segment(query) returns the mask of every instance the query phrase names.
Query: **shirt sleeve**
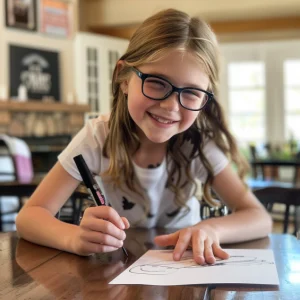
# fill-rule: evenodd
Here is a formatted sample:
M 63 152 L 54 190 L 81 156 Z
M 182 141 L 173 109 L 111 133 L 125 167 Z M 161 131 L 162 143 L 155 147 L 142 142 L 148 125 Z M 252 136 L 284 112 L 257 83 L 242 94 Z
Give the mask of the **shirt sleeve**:
M 203 151 L 204 155 L 210 164 L 212 168 L 214 177 L 218 174 L 228 165 L 229 161 L 225 154 L 222 152 L 212 140 L 209 140 L 205 145 L 203 149 Z M 202 162 L 199 162 L 200 165 L 198 166 L 197 177 L 202 181 L 200 182 L 205 182 L 205 181 L 207 177 L 207 171 Z
M 58 157 L 59 161 L 65 170 L 72 176 L 76 179 L 80 181 L 82 180 L 81 176 L 73 159 L 76 156 L 80 154 L 83 156 L 91 172 L 95 174 L 99 174 L 101 170 L 101 157 L 103 142 L 99 136 L 99 129 L 97 132 L 96 124 L 94 120 L 90 120 L 78 133 L 72 140 L 69 144 Z

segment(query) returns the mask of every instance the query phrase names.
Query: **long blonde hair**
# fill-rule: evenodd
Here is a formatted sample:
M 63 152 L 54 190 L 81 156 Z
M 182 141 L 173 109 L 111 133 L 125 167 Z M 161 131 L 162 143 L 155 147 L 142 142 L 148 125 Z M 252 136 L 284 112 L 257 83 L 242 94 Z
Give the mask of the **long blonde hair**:
M 160 12 L 145 20 L 131 38 L 127 51 L 120 59 L 124 62 L 124 67 L 119 71 L 115 68 L 112 84 L 113 96 L 112 110 L 109 123 L 109 132 L 104 147 L 104 155 L 110 158 L 109 168 L 103 173 L 120 187 L 123 181 L 131 189 L 141 194 L 135 176 L 131 157 L 138 148 L 140 144 L 136 126 L 128 111 L 126 95 L 122 92 L 121 83 L 128 79 L 131 73 L 131 67 L 137 67 L 143 64 L 158 61 L 168 54 L 170 50 L 177 49 L 195 54 L 197 58 L 204 68 L 209 78 L 209 91 L 217 95 L 217 86 L 219 79 L 219 56 L 217 39 L 208 25 L 199 18 L 192 18 L 184 12 L 172 9 L 168 9 Z M 192 126 L 184 132 L 174 136 L 168 141 L 167 156 L 173 163 L 169 171 L 167 185 L 175 194 L 175 200 L 179 207 L 184 206 L 187 199 L 183 191 L 187 186 L 194 194 L 196 186 L 195 182 L 191 175 L 190 168 L 192 159 L 200 158 L 206 169 L 208 174 L 203 190 L 205 200 L 210 204 L 214 205 L 211 194 L 211 186 L 213 178 L 212 168 L 202 151 L 205 139 L 213 139 L 217 145 L 237 166 L 240 177 L 244 175 L 247 169 L 247 163 L 239 154 L 235 140 L 228 130 L 221 107 L 214 98 L 203 109 Z M 193 145 L 187 154 L 183 146 L 188 141 Z M 187 175 L 187 180 L 182 182 L 183 171 Z

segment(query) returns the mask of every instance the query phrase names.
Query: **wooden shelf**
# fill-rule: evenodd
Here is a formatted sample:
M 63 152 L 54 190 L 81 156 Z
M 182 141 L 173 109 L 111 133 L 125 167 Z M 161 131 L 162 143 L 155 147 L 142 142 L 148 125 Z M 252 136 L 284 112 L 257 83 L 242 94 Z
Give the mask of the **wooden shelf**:
M 51 103 L 47 102 L 31 101 L 21 102 L 10 100 L 6 101 L 0 101 L 0 111 L 13 112 L 69 112 L 71 113 L 74 112 L 82 113 L 90 111 L 90 109 L 89 105 L 68 104 L 51 102 Z

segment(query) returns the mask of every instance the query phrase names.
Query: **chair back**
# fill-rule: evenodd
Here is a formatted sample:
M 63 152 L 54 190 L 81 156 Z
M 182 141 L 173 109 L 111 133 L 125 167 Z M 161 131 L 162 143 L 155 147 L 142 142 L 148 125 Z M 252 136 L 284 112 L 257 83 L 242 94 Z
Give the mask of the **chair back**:
M 219 201 L 220 200 L 214 199 L 214 201 L 219 204 L 213 207 L 207 203 L 203 198 L 200 202 L 200 214 L 201 220 L 204 220 L 210 218 L 219 217 L 227 215 L 231 212 L 230 211 L 226 205 Z
M 272 212 L 273 206 L 275 204 L 281 204 L 285 205 L 283 233 L 287 233 L 288 229 L 289 220 L 290 214 L 290 207 L 294 205 L 296 213 L 300 205 L 300 189 L 296 188 L 278 187 L 265 187 L 265 188 L 254 190 L 253 193 L 266 208 L 270 212 Z M 295 212 L 294 219 L 295 233 L 298 229 L 298 217 Z

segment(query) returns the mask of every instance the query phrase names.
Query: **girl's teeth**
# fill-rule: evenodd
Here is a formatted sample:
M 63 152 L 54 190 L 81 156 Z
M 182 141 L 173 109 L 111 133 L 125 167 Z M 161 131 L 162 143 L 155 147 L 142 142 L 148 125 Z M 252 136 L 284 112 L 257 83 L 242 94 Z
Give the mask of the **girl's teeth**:
M 154 115 L 151 116 L 158 121 L 158 122 L 166 124 L 170 124 L 174 122 L 172 121 L 166 120 Z

